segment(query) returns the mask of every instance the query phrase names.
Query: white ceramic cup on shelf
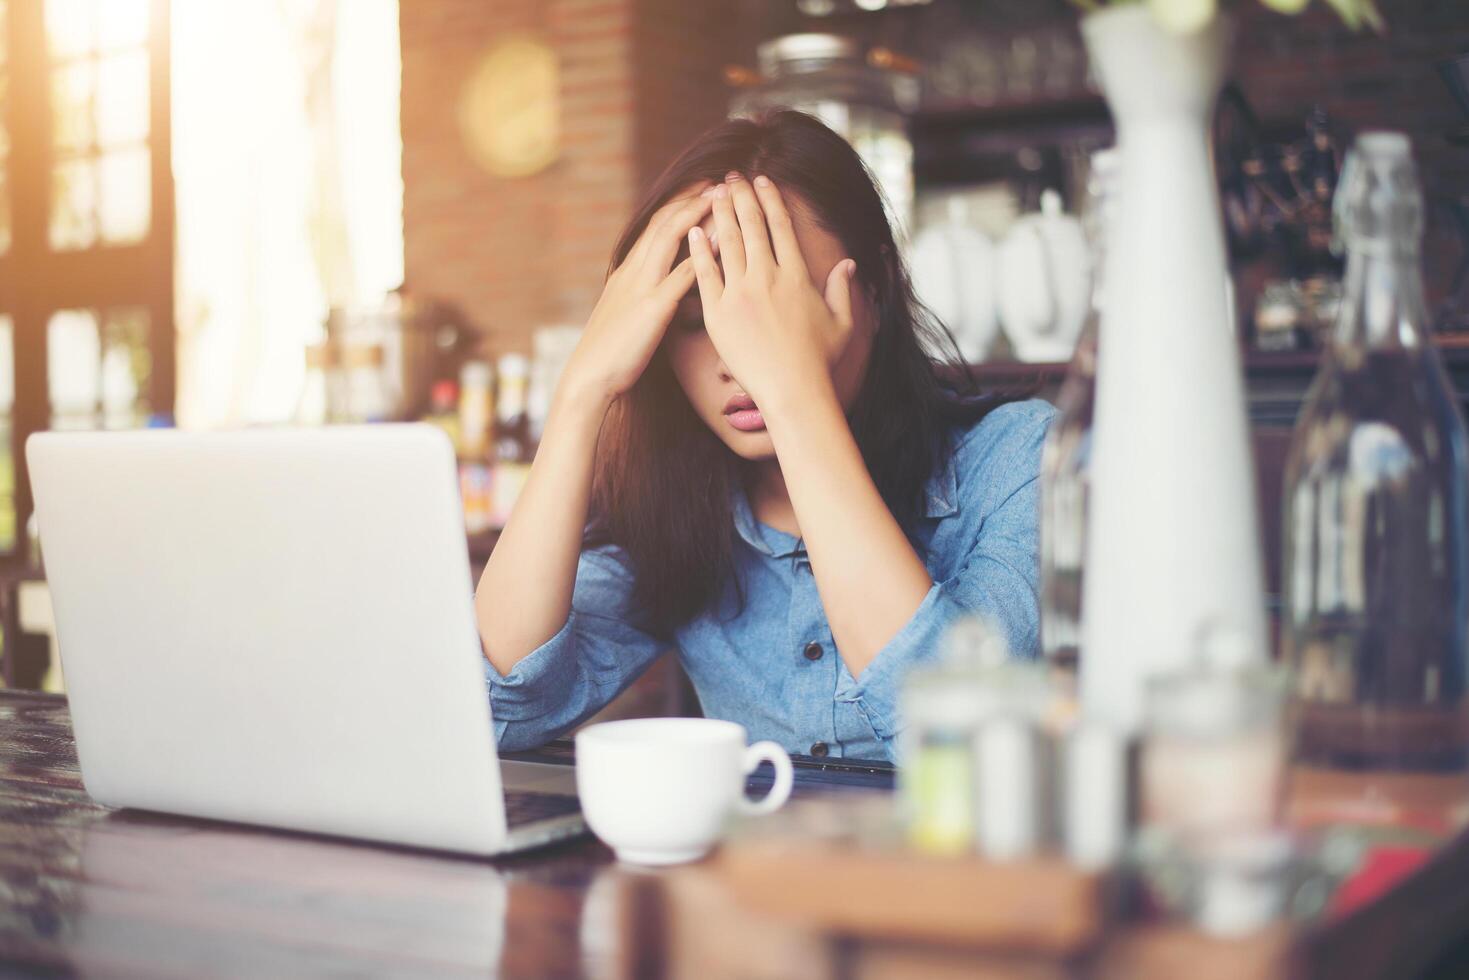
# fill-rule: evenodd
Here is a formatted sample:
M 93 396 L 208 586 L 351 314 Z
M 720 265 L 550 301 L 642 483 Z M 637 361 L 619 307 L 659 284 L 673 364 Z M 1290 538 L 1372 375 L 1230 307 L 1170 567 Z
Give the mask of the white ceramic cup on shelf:
M 789 797 L 793 783 L 793 769 L 787 752 L 774 742 L 764 741 L 747 746 L 745 728 L 733 722 L 693 718 L 653 718 L 608 722 L 587 727 L 576 734 L 576 777 L 581 806 L 588 825 L 624 862 L 643 865 L 667 865 L 697 860 L 707 854 L 723 835 L 733 814 L 768 815 L 781 807 Z M 776 768 L 774 784 L 765 798 L 754 802 L 744 795 L 746 777 L 766 760 Z

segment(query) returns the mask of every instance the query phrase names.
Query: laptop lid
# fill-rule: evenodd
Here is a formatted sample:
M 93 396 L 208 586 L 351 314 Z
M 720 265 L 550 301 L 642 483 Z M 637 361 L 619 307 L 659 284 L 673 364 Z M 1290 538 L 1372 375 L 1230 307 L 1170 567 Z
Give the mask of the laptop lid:
M 428 847 L 493 854 L 505 841 L 505 814 L 474 612 L 454 458 L 448 439 L 432 427 L 409 425 L 219 433 L 164 431 L 36 434 L 26 448 L 84 784 L 98 802 Z

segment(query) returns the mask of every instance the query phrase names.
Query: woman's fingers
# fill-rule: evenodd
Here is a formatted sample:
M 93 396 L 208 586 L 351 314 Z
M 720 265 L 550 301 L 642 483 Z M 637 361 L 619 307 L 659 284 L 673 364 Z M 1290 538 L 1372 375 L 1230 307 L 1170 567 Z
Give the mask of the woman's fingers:
M 707 205 L 713 185 L 709 182 L 700 182 L 684 193 L 667 201 L 650 217 L 642 233 L 623 263 L 642 262 L 652 247 L 666 237 L 666 230 L 670 220 L 682 215 L 687 208 L 703 205 L 707 212 Z M 673 236 L 676 242 L 687 229 L 682 229 Z
M 672 310 L 696 283 L 695 263 L 692 255 L 676 265 L 654 291 L 655 298 L 661 309 Z
M 666 273 L 673 262 L 689 229 L 700 223 L 708 213 L 713 204 L 712 195 L 695 197 L 667 218 L 656 235 L 650 242 L 641 260 L 654 276 L 660 278 Z
M 779 265 L 805 272 L 805 261 L 795 234 L 791 218 L 778 188 L 769 178 L 762 175 L 754 179 L 754 191 L 762 209 L 774 249 L 775 259 Z
M 740 229 L 747 268 L 759 270 L 773 268 L 776 260 L 771 250 L 769 236 L 760 202 L 748 182 L 733 174 L 731 179 L 727 181 Z
M 722 297 L 724 283 L 719 266 L 715 261 L 706 236 L 701 228 L 696 226 L 688 232 L 690 260 L 694 267 L 696 281 L 698 285 L 706 323 L 711 319 L 711 306 Z M 724 261 L 727 267 L 729 260 L 729 250 L 726 246 Z
M 742 277 L 746 268 L 746 261 L 739 223 L 734 210 L 729 183 L 716 186 L 714 193 L 713 211 L 721 254 L 721 259 L 725 276 L 732 277 Z
M 850 328 L 854 322 L 852 300 L 852 286 L 856 265 L 854 260 L 846 259 L 836 264 L 828 276 L 824 296 L 826 304 L 838 322 L 845 328 Z

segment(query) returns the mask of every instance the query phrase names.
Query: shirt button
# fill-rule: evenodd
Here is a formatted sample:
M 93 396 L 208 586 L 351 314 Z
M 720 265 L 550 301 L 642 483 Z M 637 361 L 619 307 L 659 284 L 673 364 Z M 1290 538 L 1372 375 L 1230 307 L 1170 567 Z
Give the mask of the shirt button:
M 813 641 L 806 645 L 803 652 L 806 659 L 810 661 L 816 661 L 821 659 L 824 651 L 820 643 Z
M 810 753 L 813 757 L 823 758 L 829 755 L 829 747 L 827 743 L 823 741 L 818 741 L 811 746 Z

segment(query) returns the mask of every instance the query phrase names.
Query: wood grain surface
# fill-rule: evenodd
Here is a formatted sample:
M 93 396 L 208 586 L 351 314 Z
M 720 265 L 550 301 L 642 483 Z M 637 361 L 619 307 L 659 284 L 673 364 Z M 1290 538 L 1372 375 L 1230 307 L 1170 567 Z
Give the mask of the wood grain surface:
M 559 977 L 611 975 L 619 963 L 615 868 L 607 850 L 589 838 L 509 859 L 490 861 L 130 811 L 110 811 L 91 802 L 80 782 L 66 702 L 59 696 L 0 691 L 0 975 L 74 973 L 108 977 L 349 975 Z

